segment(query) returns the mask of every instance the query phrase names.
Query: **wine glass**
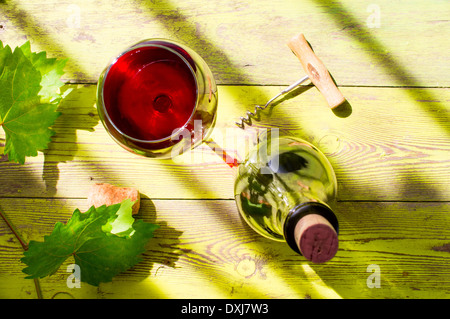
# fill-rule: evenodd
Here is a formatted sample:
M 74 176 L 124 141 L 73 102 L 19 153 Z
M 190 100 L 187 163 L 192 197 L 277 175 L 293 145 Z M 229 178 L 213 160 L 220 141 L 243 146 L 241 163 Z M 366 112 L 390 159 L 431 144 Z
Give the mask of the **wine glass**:
M 200 144 L 208 138 L 215 123 L 218 97 L 217 87 L 211 71 L 205 61 L 194 51 L 185 45 L 172 40 L 155 38 L 141 41 L 130 47 L 113 59 L 100 76 L 97 87 L 97 107 L 100 119 L 108 133 L 120 146 L 133 153 L 154 158 L 172 158 Z

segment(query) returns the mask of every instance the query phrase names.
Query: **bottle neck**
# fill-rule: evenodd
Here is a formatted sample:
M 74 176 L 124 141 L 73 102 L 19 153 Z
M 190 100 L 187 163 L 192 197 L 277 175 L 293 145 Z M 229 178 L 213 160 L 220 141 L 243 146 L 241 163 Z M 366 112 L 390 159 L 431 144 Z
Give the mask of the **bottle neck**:
M 315 262 L 323 262 L 332 258 L 336 252 L 337 248 L 337 235 L 339 230 L 339 226 L 337 218 L 332 210 L 327 205 L 317 202 L 308 202 L 297 205 L 290 210 L 284 224 L 284 237 L 289 246 L 296 252 Z

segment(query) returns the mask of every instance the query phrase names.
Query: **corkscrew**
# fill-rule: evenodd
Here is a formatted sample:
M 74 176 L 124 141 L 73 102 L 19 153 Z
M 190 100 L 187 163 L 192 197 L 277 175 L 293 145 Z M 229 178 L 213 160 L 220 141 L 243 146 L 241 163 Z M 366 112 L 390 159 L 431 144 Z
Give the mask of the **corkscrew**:
M 331 109 L 335 108 L 343 103 L 346 100 L 333 81 L 328 71 L 324 65 L 311 49 L 303 34 L 300 34 L 293 37 L 288 43 L 288 47 L 290 48 L 300 61 L 307 75 L 289 86 L 273 97 L 263 106 L 256 105 L 253 112 L 247 111 L 245 116 L 240 117 L 240 122 L 235 122 L 238 127 L 244 129 L 246 124 L 250 126 L 252 125 L 252 118 L 256 117 L 258 113 L 264 110 L 275 100 L 281 96 L 291 91 L 302 83 L 309 79 L 318 89 L 322 93 Z

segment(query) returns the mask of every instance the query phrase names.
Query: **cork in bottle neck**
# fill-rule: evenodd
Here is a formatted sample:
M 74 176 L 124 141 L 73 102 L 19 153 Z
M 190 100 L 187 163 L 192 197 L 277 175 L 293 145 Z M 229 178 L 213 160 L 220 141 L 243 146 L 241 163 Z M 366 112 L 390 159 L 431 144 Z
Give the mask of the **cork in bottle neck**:
M 319 203 L 312 202 L 300 205 L 292 209 L 285 223 L 284 228 L 285 237 L 287 242 L 292 249 L 314 263 L 323 263 L 333 258 L 338 250 L 338 225 L 337 218 L 329 207 Z
M 336 232 L 332 225 L 323 217 L 317 214 L 309 214 L 299 220 L 294 230 L 294 235 L 297 246 L 302 255 L 307 259 L 315 263 L 323 263 L 333 258 L 337 251 L 338 247 L 338 237 Z

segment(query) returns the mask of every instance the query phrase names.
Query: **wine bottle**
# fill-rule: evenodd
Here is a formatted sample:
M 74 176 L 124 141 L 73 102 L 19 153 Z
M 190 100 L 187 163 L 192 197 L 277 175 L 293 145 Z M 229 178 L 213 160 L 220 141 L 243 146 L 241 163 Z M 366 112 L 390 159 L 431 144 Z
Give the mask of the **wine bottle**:
M 284 241 L 295 251 L 314 263 L 323 263 L 334 257 L 338 249 L 338 221 L 333 211 L 336 199 L 337 189 L 337 183 L 334 171 L 330 163 L 323 153 L 310 143 L 298 138 L 286 137 L 265 138 L 259 142 L 239 167 L 235 183 L 235 198 L 238 209 L 245 221 L 257 232 L 263 236 L 276 241 Z

